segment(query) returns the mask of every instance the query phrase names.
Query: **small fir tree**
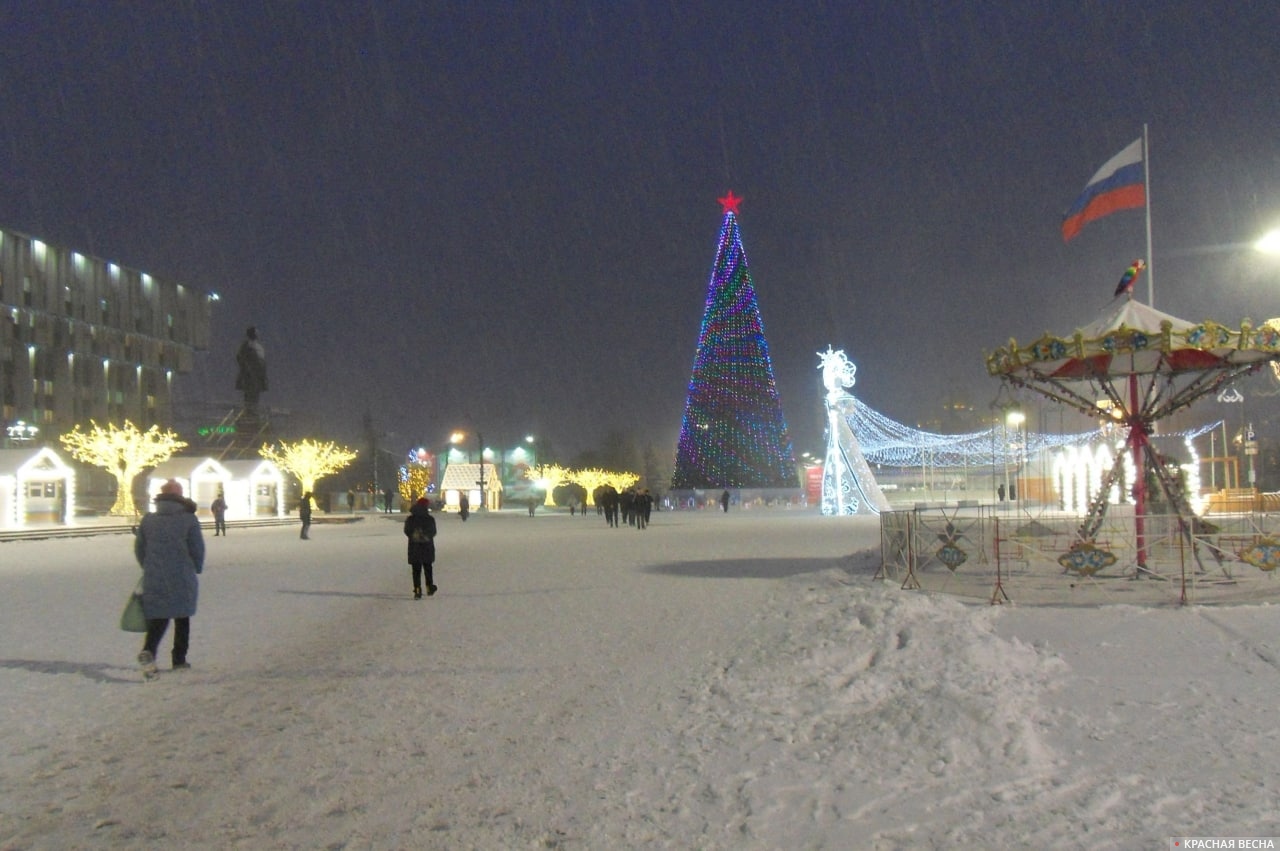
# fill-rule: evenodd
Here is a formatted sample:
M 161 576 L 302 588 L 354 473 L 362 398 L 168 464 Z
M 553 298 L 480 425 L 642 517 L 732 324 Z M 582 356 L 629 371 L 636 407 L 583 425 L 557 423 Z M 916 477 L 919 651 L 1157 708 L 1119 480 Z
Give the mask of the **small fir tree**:
M 399 493 L 403 501 L 407 504 L 412 504 L 418 499 L 426 496 L 431 480 L 431 467 L 425 464 L 413 462 L 400 468 L 399 483 Z

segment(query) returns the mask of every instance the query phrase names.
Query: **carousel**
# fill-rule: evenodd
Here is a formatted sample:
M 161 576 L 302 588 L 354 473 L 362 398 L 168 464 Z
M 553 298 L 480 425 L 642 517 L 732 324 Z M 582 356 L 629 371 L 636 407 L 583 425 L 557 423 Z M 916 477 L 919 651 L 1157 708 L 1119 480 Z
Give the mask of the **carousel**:
M 1145 525 L 1151 484 L 1159 488 L 1164 501 L 1178 517 L 1179 531 L 1190 545 L 1203 524 L 1192 510 L 1175 467 L 1157 452 L 1151 439 L 1162 420 L 1205 397 L 1221 393 L 1243 377 L 1280 361 L 1280 328 L 1267 324 L 1255 328 L 1247 319 L 1234 329 L 1209 320 L 1194 324 L 1133 300 L 1130 279 L 1098 318 L 1069 336 L 1046 335 L 1025 346 L 1013 339 L 986 358 L 988 373 L 1014 389 L 1026 389 L 1095 418 L 1104 410 L 1125 435 L 1101 487 L 1090 502 L 1073 546 L 1059 560 L 1066 570 L 1089 575 L 1116 562 L 1114 554 L 1096 540 L 1109 506 L 1108 494 L 1119 485 L 1128 466 L 1134 515 L 1136 572 L 1147 572 L 1148 545 Z

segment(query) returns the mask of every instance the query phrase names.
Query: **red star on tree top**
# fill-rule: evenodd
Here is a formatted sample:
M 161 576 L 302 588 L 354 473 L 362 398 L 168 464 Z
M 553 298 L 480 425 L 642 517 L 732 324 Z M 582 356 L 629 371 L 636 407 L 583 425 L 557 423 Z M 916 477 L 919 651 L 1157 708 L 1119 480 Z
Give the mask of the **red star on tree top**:
M 735 196 L 730 189 L 726 196 L 717 199 L 722 206 L 725 213 L 729 213 L 738 214 L 738 208 L 743 198 Z

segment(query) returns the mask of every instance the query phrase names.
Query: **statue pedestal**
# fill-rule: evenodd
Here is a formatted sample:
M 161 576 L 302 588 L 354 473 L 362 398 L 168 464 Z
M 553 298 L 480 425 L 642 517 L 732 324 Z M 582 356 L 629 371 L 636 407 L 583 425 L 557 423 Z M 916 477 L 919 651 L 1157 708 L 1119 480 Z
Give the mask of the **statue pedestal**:
M 237 459 L 255 457 L 264 443 L 270 443 L 272 439 L 270 421 L 257 412 L 244 409 L 236 409 L 224 420 L 235 427 L 231 430 L 219 430 L 211 444 L 211 448 L 217 448 L 219 458 L 228 458 Z

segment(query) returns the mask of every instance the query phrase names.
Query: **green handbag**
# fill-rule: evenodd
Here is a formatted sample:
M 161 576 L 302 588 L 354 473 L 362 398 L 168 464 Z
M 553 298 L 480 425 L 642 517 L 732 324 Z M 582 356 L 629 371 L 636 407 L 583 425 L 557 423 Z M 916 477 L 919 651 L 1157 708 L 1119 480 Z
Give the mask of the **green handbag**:
M 147 622 L 142 604 L 142 584 L 140 579 L 138 585 L 131 594 L 120 618 L 120 628 L 125 632 L 145 633 L 147 629 Z

